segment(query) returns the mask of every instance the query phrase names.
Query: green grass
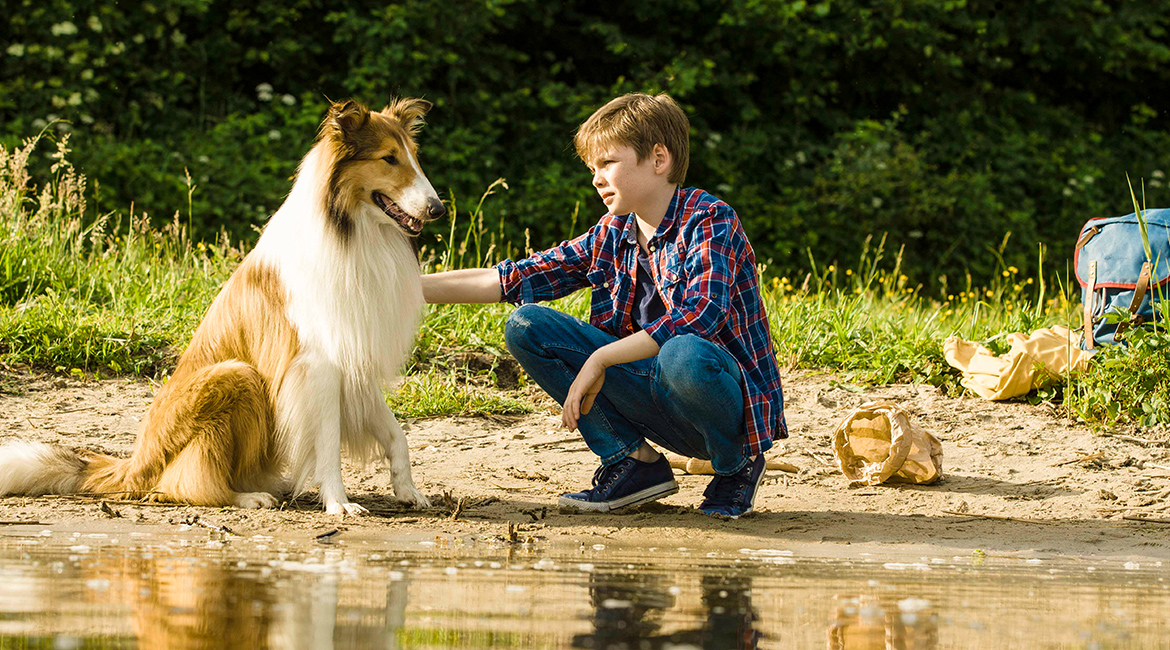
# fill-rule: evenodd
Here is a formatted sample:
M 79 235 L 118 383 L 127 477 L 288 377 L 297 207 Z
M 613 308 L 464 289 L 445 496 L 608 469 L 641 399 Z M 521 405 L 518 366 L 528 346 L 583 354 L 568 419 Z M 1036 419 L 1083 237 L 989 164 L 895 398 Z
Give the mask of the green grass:
M 243 256 L 243 249 L 224 238 L 214 242 L 192 242 L 187 235 L 191 214 L 176 213 L 164 228 L 152 228 L 144 214 L 95 214 L 87 209 L 85 179 L 68 162 L 66 141 L 57 144 L 52 175 L 36 188 L 28 177 L 26 161 L 44 142 L 29 141 L 15 151 L 0 149 L 0 362 L 86 377 L 126 375 L 165 377 L 213 297 Z M 911 287 L 900 271 L 901 253 L 888 255 L 880 239 L 869 242 L 850 269 L 819 265 L 810 255 L 810 273 L 800 278 L 774 277 L 761 265 L 761 288 L 781 366 L 832 370 L 853 383 L 924 382 L 960 392 L 958 373 L 943 360 L 942 343 L 950 335 L 998 346 L 1001 334 L 1059 324 L 1078 325 L 1076 298 L 1037 279 L 1019 278 L 1016 268 L 1002 265 L 1003 242 L 988 251 L 1000 261 L 1001 275 L 990 287 L 972 287 L 968 278 L 961 286 Z M 499 358 L 504 356 L 503 325 L 512 308 L 507 305 L 439 305 L 429 307 L 405 378 L 388 400 L 404 418 L 454 414 L 524 413 L 535 407 L 520 394 L 493 389 L 490 370 L 473 371 L 450 364 L 451 352 L 472 351 Z M 1106 349 L 1086 373 L 1031 399 L 1063 398 L 1072 412 L 1095 424 L 1170 422 L 1170 399 L 1160 379 L 1170 367 L 1170 338 L 1158 331 L 1129 347 Z M 450 223 L 436 251 L 422 251 L 426 271 L 489 265 L 504 256 L 519 257 L 531 248 L 500 240 L 500 229 L 484 223 L 486 199 L 504 185 L 501 180 L 488 189 L 467 217 L 453 203 Z M 555 303 L 556 307 L 583 319 L 588 314 L 588 294 L 584 291 Z

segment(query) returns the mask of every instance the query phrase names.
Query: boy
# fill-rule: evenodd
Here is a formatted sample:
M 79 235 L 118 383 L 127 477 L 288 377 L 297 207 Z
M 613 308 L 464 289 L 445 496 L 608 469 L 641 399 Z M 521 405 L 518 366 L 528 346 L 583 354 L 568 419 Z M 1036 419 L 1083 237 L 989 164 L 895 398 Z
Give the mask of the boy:
M 561 508 L 604 512 L 660 499 L 679 490 L 668 460 L 643 441 L 647 439 L 675 453 L 711 461 L 716 475 L 704 493 L 701 512 L 735 519 L 750 512 L 765 468 L 764 454 L 775 437 L 787 437 L 779 375 L 759 290 L 753 251 L 731 206 L 698 189 L 681 189 L 689 161 L 689 121 L 670 96 L 635 93 L 613 99 L 584 122 L 575 136 L 576 151 L 593 174 L 593 184 L 609 212 L 582 236 L 520 261 L 506 260 L 489 269 L 473 269 L 426 275 L 422 277 L 425 300 L 430 303 L 507 301 L 522 305 L 507 320 L 504 337 L 510 351 L 533 379 L 563 406 L 563 426 L 578 430 L 601 462 L 591 488 L 559 498 Z M 593 287 L 589 324 L 535 303 L 566 296 L 586 286 Z

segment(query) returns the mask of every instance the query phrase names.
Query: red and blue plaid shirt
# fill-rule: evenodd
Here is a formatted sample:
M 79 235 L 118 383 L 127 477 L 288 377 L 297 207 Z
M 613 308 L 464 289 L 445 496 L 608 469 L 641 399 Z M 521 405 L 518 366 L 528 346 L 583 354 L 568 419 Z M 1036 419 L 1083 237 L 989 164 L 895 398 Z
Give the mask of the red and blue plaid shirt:
M 754 252 L 732 207 L 702 190 L 679 188 L 648 246 L 655 283 L 666 308 L 666 314 L 643 327 L 660 346 L 675 335 L 694 334 L 720 345 L 738 361 L 744 378 L 746 454 L 751 456 L 771 448 L 773 438 L 787 438 L 780 376 L 759 287 Z M 637 261 L 636 216 L 607 214 L 583 235 L 520 261 L 505 260 L 497 265 L 503 300 L 517 305 L 557 299 L 587 286 L 592 287 L 590 324 L 615 336 L 624 337 L 637 331 L 630 315 L 635 297 Z

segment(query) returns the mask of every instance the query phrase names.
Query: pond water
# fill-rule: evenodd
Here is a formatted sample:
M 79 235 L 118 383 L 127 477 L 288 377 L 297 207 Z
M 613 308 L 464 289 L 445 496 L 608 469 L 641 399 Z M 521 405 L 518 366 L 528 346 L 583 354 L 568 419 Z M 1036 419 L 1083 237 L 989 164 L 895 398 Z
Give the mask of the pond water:
M 0 648 L 680 648 L 1101 648 L 1164 647 L 1170 644 L 1168 586 L 1161 563 L 992 557 L 979 552 L 963 556 L 892 558 L 859 553 L 825 560 L 780 547 L 707 552 L 691 548 L 624 548 L 600 544 L 548 547 L 491 540 L 472 541 L 450 538 L 388 542 L 346 540 L 344 533 L 325 541 L 226 536 L 193 530 L 177 533 L 71 533 L 32 531 L 0 535 Z

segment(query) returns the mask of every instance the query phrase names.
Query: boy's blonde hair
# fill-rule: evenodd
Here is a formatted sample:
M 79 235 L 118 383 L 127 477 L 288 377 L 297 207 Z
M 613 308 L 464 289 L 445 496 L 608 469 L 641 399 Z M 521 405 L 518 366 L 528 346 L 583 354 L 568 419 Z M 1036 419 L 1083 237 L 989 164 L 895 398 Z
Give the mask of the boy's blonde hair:
M 668 178 L 671 183 L 682 184 L 689 165 L 689 120 L 675 101 L 665 93 L 654 96 L 642 93 L 630 93 L 613 99 L 595 112 L 578 128 L 574 141 L 577 155 L 588 164 L 588 158 L 602 148 L 614 145 L 627 145 L 634 149 L 639 163 L 649 155 L 655 144 L 663 144 L 671 154 L 672 163 Z

